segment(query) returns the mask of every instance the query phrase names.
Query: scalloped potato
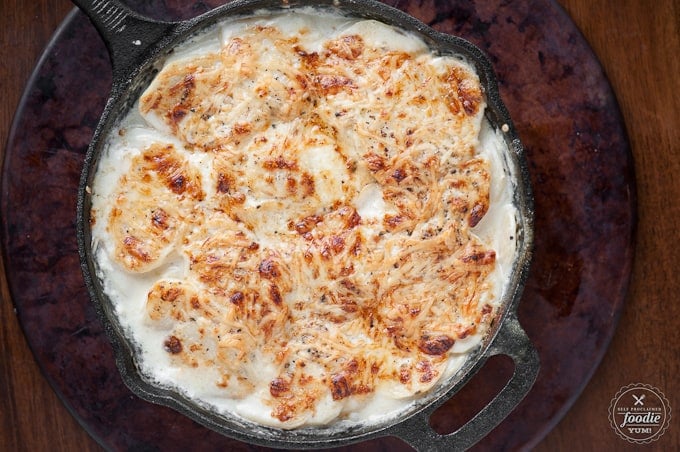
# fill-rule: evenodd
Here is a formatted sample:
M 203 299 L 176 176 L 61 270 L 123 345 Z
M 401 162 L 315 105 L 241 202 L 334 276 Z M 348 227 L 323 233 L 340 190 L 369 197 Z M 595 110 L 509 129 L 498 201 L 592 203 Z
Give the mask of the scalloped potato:
M 262 424 L 285 428 L 373 419 L 402 409 L 456 370 L 480 342 L 497 311 L 515 249 L 515 213 L 501 155 L 505 145 L 484 119 L 485 96 L 473 67 L 456 55 L 436 55 L 417 37 L 376 22 L 302 10 L 222 23 L 176 49 L 108 144 L 93 184 L 92 229 L 99 276 L 121 322 L 137 347 L 139 365 L 147 377 L 194 400 Z

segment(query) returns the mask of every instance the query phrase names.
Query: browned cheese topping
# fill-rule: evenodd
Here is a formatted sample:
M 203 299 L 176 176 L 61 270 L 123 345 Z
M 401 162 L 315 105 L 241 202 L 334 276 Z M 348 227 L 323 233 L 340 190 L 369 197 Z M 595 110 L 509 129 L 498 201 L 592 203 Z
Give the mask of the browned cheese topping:
M 149 324 L 168 331 L 166 341 L 158 344 L 177 366 L 217 370 L 215 385 L 236 400 L 265 387 L 264 401 L 274 418 L 286 425 L 315 412 L 321 400 L 345 401 L 370 396 L 381 388 L 402 398 L 426 391 L 441 378 L 456 341 L 484 332 L 496 309 L 489 304 L 498 289 L 486 278 L 495 267 L 495 252 L 483 246 L 471 231 L 489 208 L 490 175 L 487 161 L 475 155 L 485 102 L 477 75 L 459 59 L 372 47 L 358 34 L 342 35 L 314 51 L 274 27 L 256 26 L 228 40 L 218 52 L 172 62 L 163 69 L 140 100 L 140 113 L 173 139 L 143 148 L 119 182 L 107 227 L 115 243 L 114 259 L 130 273 L 147 273 L 179 258 L 186 263 L 185 278 L 159 278 L 148 293 L 146 307 Z M 196 155 L 209 165 L 198 166 Z

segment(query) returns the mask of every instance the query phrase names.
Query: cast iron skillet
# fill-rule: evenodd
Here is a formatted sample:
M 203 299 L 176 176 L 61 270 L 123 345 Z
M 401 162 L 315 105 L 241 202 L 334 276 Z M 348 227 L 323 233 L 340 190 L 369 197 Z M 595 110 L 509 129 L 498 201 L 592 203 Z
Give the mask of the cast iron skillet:
M 503 420 L 526 395 L 535 381 L 539 368 L 538 354 L 517 320 L 517 308 L 529 268 L 533 243 L 533 202 L 524 151 L 506 109 L 500 99 L 493 70 L 485 55 L 477 48 L 465 40 L 436 32 L 403 12 L 372 0 L 237 0 L 196 18 L 180 22 L 159 22 L 140 16 L 115 0 L 73 0 L 92 20 L 108 47 L 113 67 L 113 81 L 111 93 L 86 155 L 78 196 L 77 215 L 77 231 L 81 264 L 87 288 L 115 351 L 116 362 L 125 383 L 135 394 L 148 401 L 168 406 L 209 428 L 235 439 L 277 448 L 318 448 L 344 445 L 376 437 L 392 435 L 401 438 L 419 450 L 462 450 L 472 446 Z M 91 197 L 89 193 L 99 157 L 109 132 L 128 111 L 159 69 L 168 51 L 178 42 L 226 17 L 248 15 L 259 9 L 284 9 L 308 5 L 336 8 L 349 15 L 375 19 L 418 34 L 436 51 L 463 55 L 475 65 L 487 97 L 487 117 L 494 127 L 503 131 L 509 151 L 505 158 L 508 169 L 515 179 L 514 202 L 518 210 L 517 250 L 508 289 L 496 318 L 480 349 L 467 360 L 462 369 L 392 420 L 383 422 L 286 430 L 260 426 L 228 414 L 219 414 L 199 405 L 172 391 L 149 384 L 137 369 L 133 346 L 124 335 L 113 308 L 97 277 L 91 247 L 90 216 Z M 428 424 L 431 414 L 461 388 L 484 364 L 489 357 L 500 354 L 509 356 L 515 363 L 514 374 L 503 389 L 472 419 L 457 431 L 447 435 L 437 434 Z

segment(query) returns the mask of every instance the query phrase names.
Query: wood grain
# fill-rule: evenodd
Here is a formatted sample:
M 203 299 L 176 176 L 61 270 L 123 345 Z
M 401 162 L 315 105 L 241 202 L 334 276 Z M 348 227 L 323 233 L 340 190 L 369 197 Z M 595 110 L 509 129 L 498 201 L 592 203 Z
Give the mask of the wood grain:
M 679 260 L 680 198 L 680 105 L 677 94 L 680 90 L 680 4 L 674 0 L 662 0 L 652 3 L 635 0 L 561 0 L 560 2 L 583 32 L 604 67 L 616 94 L 627 126 L 635 161 L 638 195 L 638 220 L 636 260 L 628 299 L 613 341 L 602 363 L 576 403 L 548 436 L 537 446 L 537 450 L 672 450 L 680 447 L 680 416 L 675 414 L 669 429 L 659 441 L 647 446 L 633 446 L 616 437 L 608 424 L 607 409 L 611 399 L 621 386 L 637 382 L 650 384 L 664 391 L 676 413 L 680 405 L 678 377 L 680 333 L 678 329 L 680 280 L 676 275 Z M 39 451 L 101 450 L 60 402 L 39 370 L 27 345 L 15 316 L 6 284 L 3 279 L 0 307 L 0 450 Z M 0 143 L 4 146 L 20 95 L 37 60 L 55 29 L 72 7 L 67 0 L 37 0 L 30 2 L 3 0 L 0 6 L 0 25 L 2 32 L 0 47 Z

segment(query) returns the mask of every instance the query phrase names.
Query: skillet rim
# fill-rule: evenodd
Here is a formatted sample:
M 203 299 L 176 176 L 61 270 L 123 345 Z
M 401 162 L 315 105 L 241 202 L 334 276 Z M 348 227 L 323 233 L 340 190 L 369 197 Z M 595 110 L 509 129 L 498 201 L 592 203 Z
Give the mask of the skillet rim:
M 135 49 L 132 56 L 128 55 L 126 64 L 132 64 L 132 69 L 115 62 L 116 55 L 120 55 L 120 42 L 107 40 L 114 67 L 114 79 L 110 96 L 85 157 L 77 201 L 77 238 L 82 270 L 88 292 L 115 352 L 116 364 L 126 385 L 137 395 L 146 400 L 170 407 L 208 427 L 230 437 L 271 447 L 291 446 L 309 448 L 338 446 L 389 434 L 396 435 L 410 442 L 416 427 L 408 422 L 423 414 L 427 416 L 457 392 L 483 365 L 487 358 L 496 354 L 511 354 L 507 344 L 495 350 L 498 334 L 505 328 L 521 328 L 517 319 L 517 308 L 529 270 L 533 249 L 534 206 L 528 167 L 523 148 L 508 112 L 501 99 L 495 74 L 488 58 L 480 49 L 462 38 L 438 32 L 405 13 L 389 6 L 369 0 L 319 1 L 298 0 L 287 2 L 264 0 L 238 0 L 183 22 L 163 22 L 151 21 L 132 14 L 132 18 L 153 30 L 164 30 L 160 39 L 143 49 Z M 235 417 L 218 414 L 175 392 L 149 383 L 135 364 L 135 352 L 117 319 L 111 302 L 104 293 L 97 275 L 91 252 L 89 187 L 95 175 L 99 156 L 106 144 L 106 136 L 127 112 L 156 71 L 169 48 L 223 19 L 263 9 L 281 10 L 306 6 L 334 7 L 345 13 L 376 19 L 393 26 L 413 32 L 425 40 L 428 45 L 440 52 L 462 54 L 474 65 L 486 94 L 487 108 L 485 115 L 493 126 L 501 127 L 508 147 L 508 155 L 516 180 L 514 196 L 521 236 L 508 289 L 502 300 L 495 324 L 488 333 L 481 349 L 468 358 L 463 368 L 440 383 L 413 406 L 399 411 L 398 416 L 367 425 L 356 425 L 338 432 L 332 427 L 316 427 L 288 430 L 264 426 Z M 528 350 L 519 350 L 534 356 L 531 373 L 538 373 L 537 353 L 529 341 L 522 345 Z M 441 437 L 455 438 L 455 433 Z M 461 438 L 461 444 L 466 444 L 466 438 Z

